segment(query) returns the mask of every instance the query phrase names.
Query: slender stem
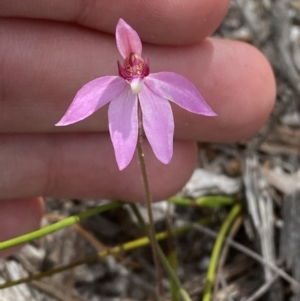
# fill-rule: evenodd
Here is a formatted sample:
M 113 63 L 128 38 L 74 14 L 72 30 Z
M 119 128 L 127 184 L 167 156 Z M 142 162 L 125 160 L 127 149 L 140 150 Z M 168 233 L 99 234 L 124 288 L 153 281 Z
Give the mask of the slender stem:
M 174 286 L 176 286 L 178 290 L 178 294 L 181 296 L 183 301 L 192 301 L 192 300 L 189 295 L 180 282 L 180 281 L 177 275 L 174 271 L 172 267 L 169 263 L 162 250 L 158 244 L 157 241 L 154 241 L 155 245 L 160 261 L 164 267 L 164 268 L 168 275 L 172 280 L 174 284 Z M 137 218 L 137 219 L 144 229 L 145 233 L 149 236 L 149 231 L 144 220 L 137 207 L 135 204 L 130 205 L 133 211 Z M 172 233 L 174 233 L 173 230 Z M 169 232 L 168 235 L 169 237 Z
M 100 252 L 97 254 L 86 258 L 75 261 L 66 265 L 60 266 L 47 271 L 36 274 L 31 275 L 31 276 L 8 282 L 0 284 L 0 290 L 6 288 L 11 287 L 31 281 L 42 279 L 42 278 L 54 275 L 61 272 L 74 268 L 81 265 L 95 262 L 100 260 L 104 258 L 109 255 L 113 255 L 120 254 L 149 245 L 150 243 L 149 236 L 130 241 L 125 243 Z M 194 227 L 191 225 L 186 225 L 182 227 L 171 231 L 174 236 L 181 235 L 192 229 Z M 156 234 L 156 240 L 164 240 L 171 234 L 166 231 Z M 198 223 L 204 225 L 208 225 L 212 220 L 206 218 L 198 221 Z
M 42 237 L 46 235 L 62 229 L 71 225 L 82 221 L 90 217 L 100 213 L 106 211 L 117 208 L 123 206 L 123 203 L 117 202 L 114 202 L 97 207 L 67 218 L 63 220 L 42 228 L 38 230 L 32 232 L 15 238 L 10 239 L 6 241 L 0 242 L 0 251 L 20 244 L 26 243 L 34 239 Z
M 168 201 L 177 205 L 186 206 L 192 206 L 190 205 L 205 207 L 213 207 L 211 208 L 225 206 L 230 206 L 234 205 L 237 201 L 235 198 L 226 196 L 217 196 L 213 195 L 215 196 L 203 196 L 193 200 L 191 199 L 179 197 L 172 197 L 168 199 Z
M 231 226 L 240 213 L 242 208 L 240 204 L 236 204 L 231 210 L 229 214 L 222 225 L 214 245 L 208 270 L 206 280 L 203 297 L 202 301 L 210 301 L 211 299 L 211 291 L 214 284 L 215 277 L 215 273 L 217 266 L 219 258 L 220 253 L 222 249 L 226 235 L 230 229 Z
M 168 209 L 166 215 L 166 224 L 167 230 L 169 234 L 167 241 L 168 251 L 167 255 L 167 259 L 175 274 L 177 273 L 178 267 L 178 260 L 177 255 L 174 244 L 174 238 L 172 234 L 172 227 L 173 229 L 172 223 L 172 219 L 170 211 L 170 203 L 168 203 Z M 171 296 L 171 300 L 174 301 L 179 301 L 178 288 L 176 283 L 173 279 L 173 278 L 168 275 Z
M 158 292 L 158 296 L 161 296 L 163 293 L 163 288 L 161 278 L 161 269 L 159 263 L 156 245 L 157 244 L 155 236 L 155 231 L 153 214 L 152 209 L 152 198 L 150 190 L 150 187 L 148 179 L 146 166 L 144 157 L 143 144 L 143 136 L 142 113 L 140 104 L 138 104 L 138 139 L 137 146 L 139 158 L 144 187 L 146 200 L 146 205 L 148 214 L 149 224 L 149 237 L 151 245 L 152 251 L 153 260 L 156 272 L 157 278 L 158 288 L 157 286 Z

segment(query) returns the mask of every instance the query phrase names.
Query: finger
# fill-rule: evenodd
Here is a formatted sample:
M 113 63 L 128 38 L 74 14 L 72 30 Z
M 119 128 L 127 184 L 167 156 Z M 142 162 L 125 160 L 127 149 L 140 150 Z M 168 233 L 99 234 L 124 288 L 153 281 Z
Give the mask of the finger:
M 43 213 L 43 202 L 41 198 L 31 198 L 27 199 L 18 199 L 0 200 L 0 241 L 4 241 L 30 232 L 35 230 L 39 227 L 40 223 Z M 0 251 L 0 257 L 4 257 L 12 254 L 16 252 L 20 249 L 20 246 Z
M 115 159 L 111 142 L 108 134 L 50 134 L 48 135 L 0 135 L 0 180 L 0 190 L 3 198 L 11 198 L 30 197 L 35 195 L 67 197 L 105 197 L 111 199 L 118 199 L 130 201 L 141 201 L 144 197 L 143 183 L 137 153 L 134 157 L 130 165 L 120 173 Z M 174 155 L 170 164 L 164 165 L 155 158 L 149 146 L 145 142 L 145 154 L 151 190 L 154 200 L 161 200 L 179 191 L 190 177 L 196 165 L 197 153 L 195 144 L 191 142 L 178 142 L 174 143 Z
M 198 41 L 210 35 L 218 26 L 221 22 L 228 9 L 230 0 L 180 0 L 176 1 L 148 0 L 100 0 L 96 1 L 66 0 L 65 1 L 55 0 L 42 1 L 38 0 L 28 0 L 25 2 L 21 0 L 2 0 L 0 3 L 0 16 L 5 17 L 33 18 L 69 22 L 74 22 L 83 26 L 114 34 L 116 25 L 119 18 L 123 18 L 134 28 L 138 31 L 141 36 L 142 40 L 151 43 L 181 45 Z
M 0 132 L 69 131 L 107 131 L 107 109 L 102 109 L 86 120 L 71 126 L 57 129 L 53 126 L 63 115 L 78 89 L 87 82 L 97 77 L 116 73 L 116 61 L 119 57 L 113 38 L 85 30 L 74 29 L 64 25 L 53 26 L 45 23 L 19 22 L 1 21 L 0 26 L 1 30 L 0 39 L 1 48 L 0 59 L 2 63 L 0 74 L 0 118 Z M 275 84 L 272 71 L 267 61 L 255 48 L 243 43 L 215 39 L 211 39 L 192 46 L 176 48 L 145 46 L 145 53 L 150 59 L 151 72 L 164 71 L 172 71 L 180 73 L 190 79 L 202 93 L 207 101 L 219 116 L 211 118 L 189 113 L 173 105 L 176 125 L 175 137 L 210 141 L 229 142 L 250 136 L 261 127 L 273 107 L 275 96 Z

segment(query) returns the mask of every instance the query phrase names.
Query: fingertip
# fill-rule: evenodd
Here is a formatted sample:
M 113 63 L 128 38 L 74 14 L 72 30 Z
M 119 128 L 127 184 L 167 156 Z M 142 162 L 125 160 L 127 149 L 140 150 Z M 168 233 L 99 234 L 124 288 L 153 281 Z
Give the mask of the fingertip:
M 43 216 L 44 207 L 42 198 L 28 198 L 26 199 L 20 199 L 0 200 L 0 241 L 4 241 L 33 231 L 39 228 L 42 216 Z M 5 257 L 17 252 L 21 247 L 17 246 L 12 248 L 0 251 L 0 257 Z
M 251 45 L 247 44 L 243 47 L 248 48 L 249 54 L 253 59 L 253 77 L 256 73 L 257 77 L 256 85 L 251 88 L 264 93 L 258 93 L 256 98 L 254 100 L 253 107 L 252 105 L 253 110 L 252 110 L 254 117 L 257 116 L 256 120 L 259 124 L 259 127 L 264 123 L 270 114 L 274 106 L 276 98 L 276 83 L 274 73 L 272 68 L 269 62 L 262 52 L 257 49 Z
M 188 69 L 184 68 L 183 59 L 178 61 L 178 70 L 173 70 L 176 72 L 181 72 L 194 83 L 217 116 L 211 117 L 192 114 L 173 106 L 176 126 L 176 137 L 180 138 L 193 139 L 212 142 L 234 142 L 251 137 L 263 126 L 273 108 L 276 95 L 276 88 L 274 75 L 270 64 L 264 55 L 256 48 L 248 44 L 240 42 L 218 39 L 208 39 L 190 50 L 190 59 L 197 62 Z
M 194 43 L 203 39 L 211 34 L 219 26 L 228 10 L 230 4 L 230 0 L 180 0 L 173 1 L 167 0 L 125 0 L 121 1 L 117 0 L 105 0 L 97 1 L 89 0 L 81 1 L 67 0 L 63 1 L 57 0 L 46 1 L 32 0 L 27 0 L 24 6 L 22 0 L 2 0 L 0 3 L 0 17 L 31 18 L 45 20 L 52 20 L 66 22 L 75 22 L 86 27 L 114 34 L 119 19 L 122 18 L 136 30 L 139 32 L 143 41 L 154 44 L 173 45 L 184 45 Z
M 266 57 L 256 48 L 252 45 L 240 42 L 233 42 L 235 49 L 235 63 L 240 67 L 234 76 L 237 80 L 230 83 L 227 82 L 229 90 L 234 91 L 232 100 L 229 104 L 231 111 L 222 106 L 226 113 L 228 127 L 227 129 L 229 136 L 231 131 L 235 130 L 235 135 L 231 135 L 233 139 L 230 139 L 229 142 L 234 142 L 242 139 L 246 139 L 251 137 L 261 128 L 268 118 L 274 106 L 276 95 L 276 86 L 274 74 L 271 66 Z M 222 111 L 217 111 L 222 120 Z
M 167 0 L 163 1 L 148 1 L 131 0 L 123 2 L 120 8 L 126 17 L 126 21 L 130 23 L 132 27 L 138 30 L 142 40 L 151 44 L 174 45 L 186 45 L 198 42 L 211 35 L 220 25 L 228 10 L 230 5 L 230 0 L 207 0 L 171 1 Z

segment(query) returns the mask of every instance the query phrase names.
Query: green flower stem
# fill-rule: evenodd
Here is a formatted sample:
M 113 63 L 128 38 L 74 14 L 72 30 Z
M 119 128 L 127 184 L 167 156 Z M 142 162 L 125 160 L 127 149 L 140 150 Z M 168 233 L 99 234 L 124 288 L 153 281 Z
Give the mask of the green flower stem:
M 231 226 L 240 213 L 242 208 L 240 204 L 236 204 L 231 210 L 223 224 L 220 230 L 216 239 L 211 257 L 210 263 L 207 275 L 206 280 L 203 297 L 202 301 L 211 301 L 211 292 L 213 285 L 215 277 L 216 268 L 217 268 L 218 261 L 226 235 L 230 229 Z
M 90 217 L 105 211 L 118 208 L 124 205 L 124 203 L 118 202 L 113 202 L 94 208 L 70 217 L 45 227 L 33 232 L 11 239 L 0 243 L 0 250 L 2 250 L 19 245 L 44 236 L 67 227 L 71 225 L 82 221 Z
M 153 214 L 152 209 L 152 196 L 150 191 L 150 187 L 147 174 L 147 170 L 145 161 L 144 157 L 143 144 L 143 134 L 142 113 L 140 105 L 138 103 L 138 138 L 137 145 L 139 160 L 143 181 L 146 200 L 146 205 L 148 214 L 149 224 L 149 231 L 148 233 L 152 248 L 152 252 L 153 260 L 155 268 L 157 280 L 157 294 L 159 299 L 162 299 L 163 291 L 163 287 L 161 279 L 162 278 L 161 273 L 161 269 L 159 263 L 157 252 L 155 246 L 156 242 L 155 235 L 155 230 Z
M 176 251 L 174 243 L 174 238 L 172 235 L 172 224 L 170 212 L 168 211 L 166 220 L 167 219 L 166 223 L 167 227 L 167 231 L 170 233 L 168 238 L 167 241 L 167 258 L 170 265 L 175 274 L 177 274 L 178 268 L 178 260 Z M 169 283 L 171 296 L 171 300 L 174 301 L 179 301 L 178 289 L 176 284 L 170 276 L 168 276 Z
M 171 252 L 168 253 L 167 257 L 169 264 L 174 272 L 175 272 L 178 270 L 178 266 L 177 255 L 174 249 L 172 249 Z M 178 289 L 177 285 L 173 279 L 169 276 L 170 289 L 171 293 L 171 300 L 174 301 L 178 301 Z
M 177 288 L 177 291 L 184 301 L 192 301 L 192 300 L 180 282 L 178 277 L 172 268 L 159 245 L 158 244 L 156 240 L 155 241 L 155 247 L 158 254 L 158 256 L 168 275 L 172 280 L 175 286 L 176 284 Z M 136 205 L 134 204 L 130 204 L 131 207 L 139 222 L 143 228 L 146 234 L 149 236 L 149 231 L 145 222 Z
M 195 200 L 194 200 L 187 198 L 175 197 L 171 197 L 168 201 L 177 205 L 188 206 L 195 206 L 210 207 L 231 206 L 235 204 L 236 203 L 236 199 L 232 197 L 224 196 L 217 196 L 211 195 L 213 196 L 206 196 L 200 197 Z
M 41 279 L 45 277 L 51 276 L 58 273 L 63 272 L 81 265 L 86 264 L 92 263 L 100 260 L 110 255 L 115 255 L 149 245 L 149 237 L 143 237 L 133 241 L 125 243 L 119 246 L 104 250 L 93 256 L 87 257 L 87 258 L 75 261 L 67 265 L 62 266 L 34 275 L 14 281 L 11 281 L 0 285 L 0 289 L 8 288 L 14 286 L 32 281 Z M 193 229 L 193 225 L 187 225 L 172 231 L 172 235 L 177 236 L 183 234 L 192 229 Z M 157 241 L 166 239 L 170 234 L 169 230 L 164 232 L 158 233 L 155 237 Z M 212 220 L 207 218 L 199 221 L 200 224 L 205 225 L 209 224 Z

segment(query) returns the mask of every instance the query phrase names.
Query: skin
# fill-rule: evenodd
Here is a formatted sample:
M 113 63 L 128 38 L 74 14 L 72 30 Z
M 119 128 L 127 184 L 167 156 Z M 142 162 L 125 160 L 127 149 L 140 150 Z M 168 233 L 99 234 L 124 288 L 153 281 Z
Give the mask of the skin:
M 86 120 L 68 127 L 53 127 L 67 109 L 78 89 L 87 82 L 98 77 L 117 74 L 116 60 L 121 60 L 116 47 L 114 36 L 116 21 L 121 17 L 139 33 L 143 42 L 143 56 L 149 57 L 151 72 L 164 71 L 173 71 L 188 77 L 201 92 L 218 116 L 208 117 L 192 114 L 174 106 L 175 127 L 174 157 L 169 165 L 164 165 L 157 160 L 145 141 L 145 152 L 152 192 L 155 200 L 167 197 L 179 191 L 192 174 L 197 162 L 196 140 L 212 142 L 232 142 L 250 137 L 263 125 L 273 107 L 275 96 L 275 82 L 271 68 L 262 54 L 250 45 L 233 41 L 207 38 L 223 20 L 229 5 L 229 0 L 126 0 L 122 1 L 114 0 L 47 0 L 1 0 L 0 5 L 0 190 L 0 241 L 37 229 L 43 213 L 43 202 L 39 196 L 72 197 L 103 197 L 139 201 L 143 199 L 143 187 L 136 154 L 128 168 L 121 172 L 117 168 L 111 143 L 107 130 L 107 106 Z M 16 250 L 1 252 L 2 257 Z

